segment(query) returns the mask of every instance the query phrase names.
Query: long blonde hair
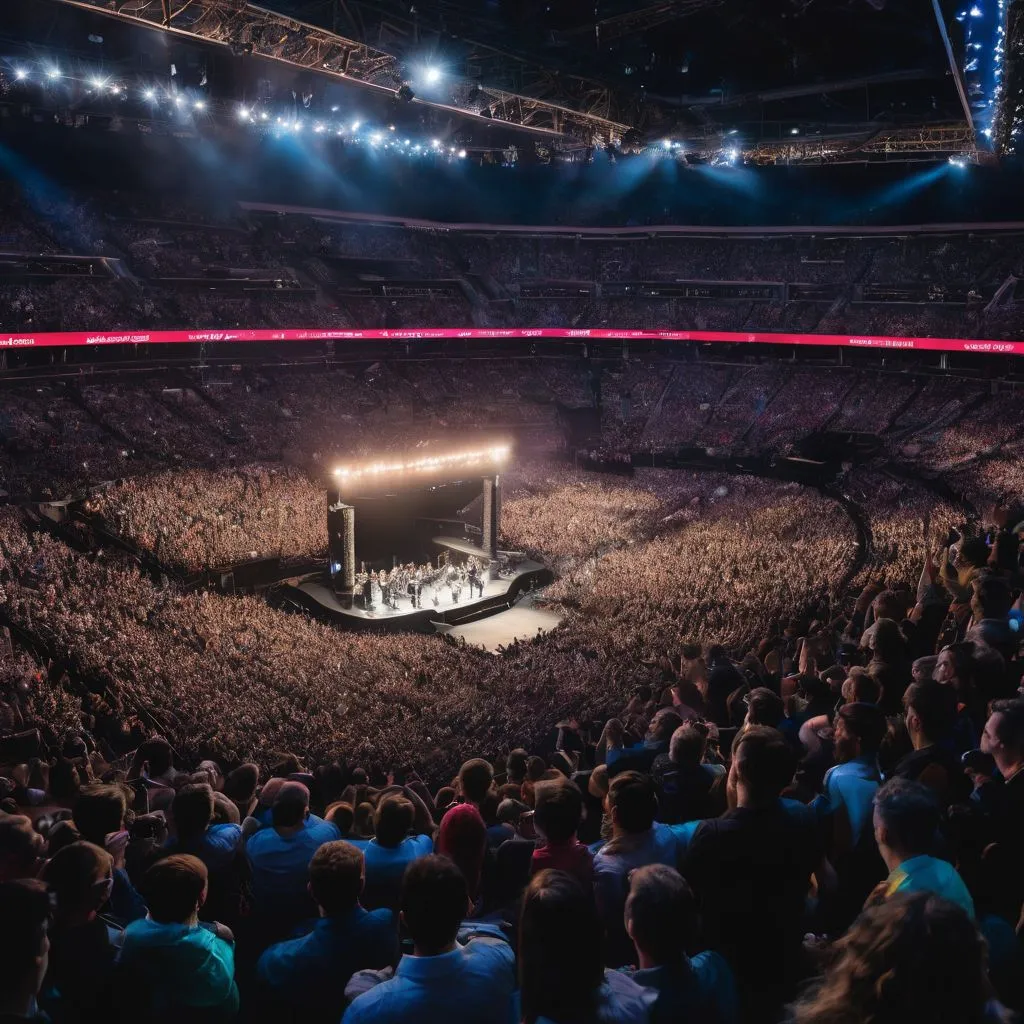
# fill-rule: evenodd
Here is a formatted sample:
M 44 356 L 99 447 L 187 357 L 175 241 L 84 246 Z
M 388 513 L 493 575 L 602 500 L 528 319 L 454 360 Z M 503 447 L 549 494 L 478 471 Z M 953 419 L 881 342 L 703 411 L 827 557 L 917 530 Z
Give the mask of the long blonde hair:
M 835 958 L 820 981 L 792 1006 L 791 1024 L 995 1024 L 1003 1019 L 987 977 L 987 951 L 984 939 L 963 909 L 928 892 L 897 896 L 863 912 L 835 948 Z

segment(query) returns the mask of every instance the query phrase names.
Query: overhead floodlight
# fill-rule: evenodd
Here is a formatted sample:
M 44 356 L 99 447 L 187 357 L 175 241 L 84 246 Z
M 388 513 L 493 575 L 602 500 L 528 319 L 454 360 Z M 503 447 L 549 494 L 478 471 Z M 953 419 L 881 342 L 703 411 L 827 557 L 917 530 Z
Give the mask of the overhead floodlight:
M 431 142 L 431 146 L 436 149 L 441 146 L 440 140 L 434 138 Z
M 264 121 L 268 120 L 269 115 L 268 115 L 266 111 L 261 111 L 260 114 L 260 120 Z
M 800 129 L 796 127 L 792 127 L 790 131 L 791 136 L 792 135 L 797 135 L 800 133 Z
M 427 85 L 437 85 L 440 81 L 442 77 L 442 73 L 440 69 L 435 66 L 429 66 L 424 73 L 424 80 Z
M 672 142 L 668 139 L 664 139 L 662 142 L 662 147 L 667 150 L 672 149 Z
M 47 68 L 46 74 L 47 78 L 51 80 L 55 80 L 59 78 L 61 73 L 58 68 L 54 67 Z
M 355 120 L 351 126 L 351 130 L 354 132 L 358 131 L 361 125 L 361 121 Z
M 468 152 L 464 149 L 460 149 L 457 154 L 460 159 L 462 159 L 466 157 Z
M 16 81 L 24 81 L 27 77 L 27 71 L 21 68 L 17 68 L 14 73 Z
M 149 88 L 144 91 L 143 95 L 145 100 L 149 101 L 153 101 L 155 98 L 155 89 Z
M 93 78 L 90 83 L 93 89 L 98 90 L 102 89 L 105 84 L 105 80 L 97 78 Z
M 115 95 L 119 95 L 121 91 L 120 85 L 116 84 L 110 85 L 110 90 L 111 94 Z
M 238 114 L 239 119 L 243 121 L 249 121 L 251 116 L 250 111 L 244 106 L 239 109 Z
M 196 100 L 193 105 L 194 109 L 197 111 L 201 111 L 205 109 L 205 102 L 202 100 Z

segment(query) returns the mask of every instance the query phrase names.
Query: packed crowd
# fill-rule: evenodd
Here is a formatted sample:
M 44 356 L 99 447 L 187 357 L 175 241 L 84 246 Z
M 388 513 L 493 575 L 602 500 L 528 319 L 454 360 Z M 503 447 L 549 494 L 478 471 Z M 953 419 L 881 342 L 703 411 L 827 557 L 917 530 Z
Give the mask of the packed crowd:
M 179 469 L 136 480 L 126 480 L 98 494 L 86 507 L 100 515 L 117 534 L 154 553 L 163 564 L 194 571 L 265 557 L 316 557 L 326 553 L 325 500 L 323 489 L 300 472 L 283 467 L 255 465 L 228 473 L 194 469 Z
M 423 637 L 344 637 L 252 602 L 183 595 L 104 555 L 82 556 L 6 514 L 1 528 L 3 605 L 19 631 L 64 654 L 66 669 L 11 649 L 2 701 L 8 773 L 0 782 L 1 1011 L 18 1020 L 418 1021 L 756 1024 L 885 1021 L 1002 1024 L 1024 1005 L 1019 859 L 1024 852 L 1024 702 L 1021 698 L 1021 567 L 1016 508 L 995 510 L 991 544 L 974 532 L 932 533 L 927 521 L 921 579 L 871 580 L 843 603 L 840 515 L 791 486 L 691 480 L 663 504 L 662 534 L 680 522 L 680 546 L 646 539 L 656 510 L 641 500 L 633 537 L 603 557 L 591 591 L 602 603 L 544 639 L 514 646 L 496 658 Z M 594 507 L 602 486 L 581 476 L 566 487 L 542 465 L 525 464 L 507 509 L 513 529 L 550 521 L 552 547 L 564 532 L 534 500 L 540 494 L 569 516 Z M 683 579 L 687 589 L 658 630 L 632 620 Z M 707 592 L 706 625 L 730 644 L 681 642 L 700 628 L 682 609 Z M 634 587 L 630 612 L 616 617 L 610 583 Z M 745 638 L 712 608 L 729 603 L 745 618 Z M 703 564 L 715 567 L 731 590 L 688 575 Z M 591 536 L 568 542 L 564 557 L 582 561 Z M 653 476 L 639 481 L 638 497 L 665 493 Z M 606 486 L 610 510 L 621 510 L 621 488 Z M 77 722 L 66 695 L 78 688 Z

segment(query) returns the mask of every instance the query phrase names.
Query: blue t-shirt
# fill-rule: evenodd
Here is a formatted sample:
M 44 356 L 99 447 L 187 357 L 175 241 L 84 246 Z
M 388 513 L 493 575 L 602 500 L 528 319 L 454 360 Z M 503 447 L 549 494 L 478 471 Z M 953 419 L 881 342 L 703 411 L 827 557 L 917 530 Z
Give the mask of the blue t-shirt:
M 886 895 L 891 896 L 899 893 L 930 892 L 962 907 L 973 920 L 975 916 L 973 899 L 955 868 L 946 861 L 927 855 L 920 855 L 901 862 L 890 874 L 887 879 Z
M 880 777 L 873 759 L 857 759 L 836 765 L 829 769 L 824 778 L 824 797 L 816 803 L 816 808 L 824 815 L 835 813 L 840 807 L 844 809 L 850 824 L 852 845 L 857 845 L 864 827 L 871 827 L 874 797 L 880 785 Z
M 696 830 L 692 823 L 677 825 L 654 823 L 651 829 L 644 833 L 627 837 L 620 841 L 609 841 L 594 855 L 594 888 L 599 910 L 607 931 L 607 953 L 609 966 L 621 966 L 633 955 L 633 947 L 625 932 L 623 917 L 630 871 L 651 864 L 663 864 L 676 869 Z
M 386 907 L 396 909 L 400 897 L 402 877 L 407 866 L 415 860 L 433 852 L 433 841 L 429 835 L 417 835 L 407 837 L 395 847 L 381 846 L 375 838 L 363 847 L 366 881 L 362 901 L 367 908 Z
M 143 985 L 153 1012 L 165 1015 L 178 1008 L 187 1016 L 187 1009 L 216 1009 L 231 1017 L 238 1011 L 239 996 L 234 977 L 234 958 L 232 946 L 203 925 L 169 924 L 159 923 L 148 918 L 131 923 L 125 931 L 120 963 L 127 975 Z
M 254 908 L 258 913 L 283 915 L 292 920 L 300 920 L 316 916 L 317 910 L 307 891 L 309 863 L 318 848 L 325 843 L 340 839 L 340 833 L 336 826 L 311 814 L 297 833 L 283 836 L 273 827 L 261 830 L 249 837 L 247 850 L 252 866 L 252 885 Z
M 257 965 L 258 978 L 277 1002 L 286 1005 L 295 1012 L 305 1012 L 317 1020 L 328 1017 L 339 1020 L 346 1004 L 344 990 L 349 978 L 357 971 L 392 966 L 399 957 L 397 923 L 392 912 L 386 909 L 368 911 L 358 905 L 349 912 L 338 916 L 317 919 L 309 933 L 272 946 L 263 953 Z
M 655 990 L 659 994 L 650 1016 L 651 1024 L 670 1024 L 677 1021 L 698 1021 L 702 1024 L 735 1024 L 739 1019 L 739 1003 L 735 977 L 724 957 L 712 951 L 705 951 L 691 958 L 688 969 L 681 963 L 677 969 L 664 966 L 646 969 L 625 969 L 625 973 L 641 986 Z
M 357 997 L 345 1013 L 342 1024 L 420 1024 L 432 1021 L 443 1021 L 447 1024 L 507 1024 L 511 996 L 516 986 L 515 956 L 510 946 L 501 940 L 475 939 L 451 952 L 429 957 L 404 956 L 399 963 L 394 977 Z
M 244 838 L 239 825 L 227 823 L 210 825 L 201 836 L 184 844 L 176 838 L 169 839 L 165 846 L 170 853 L 187 853 L 195 856 L 203 862 L 211 874 L 215 874 L 228 868 L 234 861 L 239 851 L 245 848 Z
M 624 971 L 613 971 L 606 968 L 603 981 L 596 994 L 594 1024 L 648 1024 L 652 1020 L 651 1013 L 656 997 L 656 992 L 637 983 Z M 522 1024 L 521 994 L 517 989 L 510 1002 L 509 1024 Z M 538 1016 L 534 1024 L 558 1024 L 545 1016 Z M 718 1024 L 701 1019 L 694 1024 Z

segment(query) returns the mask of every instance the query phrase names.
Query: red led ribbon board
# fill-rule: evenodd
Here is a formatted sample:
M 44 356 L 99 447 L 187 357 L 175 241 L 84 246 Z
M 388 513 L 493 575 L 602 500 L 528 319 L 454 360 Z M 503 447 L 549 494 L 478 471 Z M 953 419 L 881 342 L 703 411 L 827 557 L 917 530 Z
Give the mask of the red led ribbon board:
M 827 346 L 891 350 L 913 350 L 1024 355 L 1024 341 L 969 340 L 961 339 L 739 332 L 544 328 L 534 329 L 427 328 L 421 329 L 397 329 L 337 330 L 303 329 L 281 330 L 180 330 L 137 332 L 65 332 L 16 335 L 0 335 L 0 348 L 30 348 L 54 346 L 79 346 L 124 344 L 286 342 L 345 340 L 498 339 L 580 339 L 647 340 Z

